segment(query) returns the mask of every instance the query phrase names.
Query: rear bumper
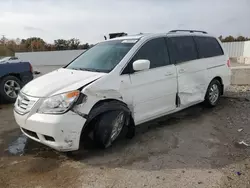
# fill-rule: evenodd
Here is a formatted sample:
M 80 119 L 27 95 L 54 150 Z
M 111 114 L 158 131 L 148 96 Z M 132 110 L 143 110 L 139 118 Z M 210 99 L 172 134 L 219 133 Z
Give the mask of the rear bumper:
M 70 111 L 65 114 L 61 115 L 56 115 L 40 114 L 36 113 L 30 116 L 29 114 L 21 115 L 14 111 L 14 116 L 17 123 L 20 127 L 22 132 L 28 137 L 34 140 L 50 147 L 58 151 L 73 151 L 79 149 L 79 145 L 81 133 L 83 127 L 86 121 L 84 118 Z
M 231 84 L 232 74 L 231 68 L 230 70 L 229 68 L 229 72 L 223 79 L 224 91 L 228 89 Z

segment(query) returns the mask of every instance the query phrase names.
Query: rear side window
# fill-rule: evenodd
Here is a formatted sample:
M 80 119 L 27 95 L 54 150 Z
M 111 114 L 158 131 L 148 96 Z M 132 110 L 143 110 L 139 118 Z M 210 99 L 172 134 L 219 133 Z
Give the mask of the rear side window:
M 199 57 L 202 58 L 207 58 L 217 56 L 224 55 L 224 53 L 220 45 L 216 39 L 211 37 L 201 37 L 197 36 L 195 37 L 194 37 L 197 44 L 198 49 L 199 53 Z
M 191 36 L 181 36 L 179 37 L 172 37 L 168 38 L 168 44 L 171 58 L 174 63 L 179 63 L 194 60 L 198 58 L 198 54 L 196 46 L 194 40 Z
M 137 60 L 142 59 L 146 59 L 150 61 L 150 68 L 154 68 L 168 65 L 170 62 L 167 48 L 166 43 L 164 38 L 156 38 L 158 39 L 153 39 L 148 42 L 142 46 L 132 59 L 132 63 Z

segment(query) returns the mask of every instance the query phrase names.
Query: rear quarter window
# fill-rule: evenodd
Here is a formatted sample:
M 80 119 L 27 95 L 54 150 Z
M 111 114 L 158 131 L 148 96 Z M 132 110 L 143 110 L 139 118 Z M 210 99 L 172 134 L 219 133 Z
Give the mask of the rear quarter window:
M 218 56 L 224 55 L 222 48 L 217 40 L 218 39 L 212 38 L 214 37 L 209 37 L 195 36 L 194 38 L 198 48 L 199 56 L 201 58 L 206 58 Z

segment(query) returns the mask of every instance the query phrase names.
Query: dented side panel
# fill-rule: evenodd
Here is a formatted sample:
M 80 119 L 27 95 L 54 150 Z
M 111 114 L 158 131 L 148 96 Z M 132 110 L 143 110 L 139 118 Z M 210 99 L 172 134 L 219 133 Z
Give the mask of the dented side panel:
M 205 96 L 207 85 L 208 87 L 209 80 L 208 82 L 207 68 L 206 64 L 208 63 L 208 60 L 193 60 L 195 61 L 191 61 L 179 64 L 176 65 L 178 76 L 178 94 L 180 98 L 180 105 L 183 107 L 188 106 L 193 103 L 196 103 L 200 101 L 203 101 Z
M 90 85 L 84 88 L 83 88 L 82 92 L 87 98 L 85 102 L 83 103 L 75 106 L 73 110 L 75 112 L 83 117 L 85 116 L 83 115 L 88 115 L 89 113 L 96 103 L 106 100 L 117 100 L 127 104 L 131 111 L 133 111 L 133 103 L 132 98 L 130 93 L 126 92 L 127 88 L 130 84 L 130 80 L 128 75 L 123 75 L 125 76 L 120 76 L 115 80 L 112 82 L 109 81 L 109 77 L 106 77 L 96 81 Z
M 207 89 L 210 83 L 214 78 L 218 77 L 222 79 L 222 83 L 226 88 L 230 83 L 230 79 L 231 73 L 230 69 L 226 66 L 227 58 L 226 56 L 218 56 L 216 57 L 200 59 L 193 61 L 187 62 L 177 65 L 178 81 L 178 94 L 180 98 L 181 106 L 185 107 L 195 103 L 203 101 L 205 97 Z

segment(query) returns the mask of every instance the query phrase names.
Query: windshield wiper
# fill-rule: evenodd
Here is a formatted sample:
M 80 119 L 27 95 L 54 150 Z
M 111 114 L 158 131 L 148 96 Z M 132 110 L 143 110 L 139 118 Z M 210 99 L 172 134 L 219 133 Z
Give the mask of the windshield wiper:
M 94 69 L 88 68 L 72 68 L 70 69 L 77 70 L 85 71 L 94 72 L 105 72 L 105 70 Z
M 103 72 L 101 70 L 88 68 L 79 68 L 78 70 L 86 71 L 95 72 Z
M 95 69 L 83 68 L 79 68 L 79 70 L 85 71 L 96 72 Z
M 82 68 L 70 68 L 74 70 L 88 71 L 92 71 L 93 73 L 93 70 L 92 69 Z
M 69 68 L 75 70 L 81 70 L 78 68 Z

